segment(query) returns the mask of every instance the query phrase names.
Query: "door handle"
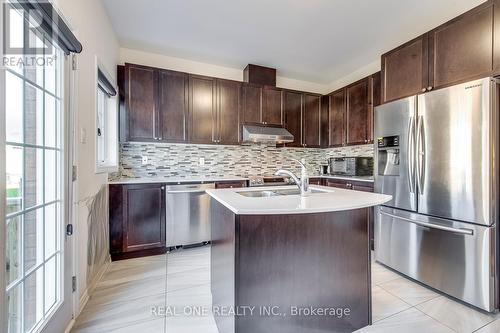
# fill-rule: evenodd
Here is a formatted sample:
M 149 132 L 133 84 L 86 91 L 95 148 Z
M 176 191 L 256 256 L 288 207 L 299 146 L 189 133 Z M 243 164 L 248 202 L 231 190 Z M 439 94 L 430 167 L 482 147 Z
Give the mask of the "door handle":
M 393 218 L 402 220 L 424 227 L 432 229 L 436 229 L 466 235 L 473 235 L 473 230 L 464 228 L 454 228 L 435 224 L 416 220 L 411 219 L 384 212 L 385 211 L 380 211 L 380 214 L 383 215 Z
M 418 157 L 417 164 L 417 182 L 419 193 L 423 196 L 424 186 L 423 180 L 425 171 L 425 144 L 423 130 L 424 132 L 423 116 L 419 116 L 418 120 L 417 131 L 417 153 Z
M 204 193 L 207 191 L 205 190 L 178 190 L 170 191 L 172 190 L 167 190 L 167 194 L 177 194 L 194 193 Z
M 408 126 L 408 147 L 407 151 L 408 159 L 407 157 L 408 163 L 408 182 L 410 194 L 415 192 L 415 185 L 414 181 L 415 173 L 415 153 L 414 149 L 415 141 L 414 133 L 415 129 L 415 120 L 413 116 L 411 116 Z

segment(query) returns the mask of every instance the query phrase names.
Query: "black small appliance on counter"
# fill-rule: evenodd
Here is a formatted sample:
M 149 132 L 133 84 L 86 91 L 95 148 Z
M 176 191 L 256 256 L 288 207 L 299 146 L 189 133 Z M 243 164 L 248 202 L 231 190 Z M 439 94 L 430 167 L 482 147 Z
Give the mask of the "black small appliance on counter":
M 373 176 L 373 168 L 374 166 L 373 157 L 336 157 L 334 158 L 329 158 L 330 173 L 331 175 L 354 176 Z

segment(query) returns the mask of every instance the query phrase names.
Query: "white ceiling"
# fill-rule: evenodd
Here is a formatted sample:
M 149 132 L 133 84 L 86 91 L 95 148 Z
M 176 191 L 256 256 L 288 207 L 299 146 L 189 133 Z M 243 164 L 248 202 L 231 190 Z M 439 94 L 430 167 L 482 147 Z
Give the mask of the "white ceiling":
M 378 59 L 381 54 L 418 35 L 480 4 L 483 0 L 306 0 L 103 0 L 122 47 L 154 52 L 181 58 L 230 67 L 243 69 L 248 63 L 258 64 L 276 68 L 280 76 L 323 84 L 327 84 L 345 76 L 357 69 Z

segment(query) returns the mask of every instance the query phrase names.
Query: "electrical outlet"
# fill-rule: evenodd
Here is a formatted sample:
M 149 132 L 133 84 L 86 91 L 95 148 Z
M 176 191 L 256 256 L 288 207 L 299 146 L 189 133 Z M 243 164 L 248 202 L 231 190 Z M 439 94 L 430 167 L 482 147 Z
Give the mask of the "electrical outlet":
M 142 156 L 142 165 L 144 165 L 148 164 L 148 156 Z
M 201 166 L 205 165 L 205 159 L 203 158 L 199 158 L 199 165 Z

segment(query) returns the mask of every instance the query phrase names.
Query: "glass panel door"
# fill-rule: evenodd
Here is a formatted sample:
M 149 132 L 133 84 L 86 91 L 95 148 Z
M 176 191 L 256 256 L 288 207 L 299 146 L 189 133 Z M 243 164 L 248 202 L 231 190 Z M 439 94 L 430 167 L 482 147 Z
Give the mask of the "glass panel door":
M 23 36 L 25 48 L 27 43 L 50 46 L 44 54 L 31 55 L 37 61 L 6 69 L 5 75 L 6 99 L 6 232 L 6 273 L 8 313 L 8 333 L 33 332 L 46 325 L 63 303 L 71 304 L 71 300 L 63 292 L 63 283 L 68 283 L 63 273 L 65 260 L 64 211 L 66 204 L 64 199 L 65 169 L 62 163 L 65 159 L 64 120 L 65 103 L 64 74 L 65 55 L 44 36 L 34 32 L 24 18 L 22 13 L 12 9 L 10 32 Z M 19 55 L 23 59 L 28 59 L 23 55 Z

